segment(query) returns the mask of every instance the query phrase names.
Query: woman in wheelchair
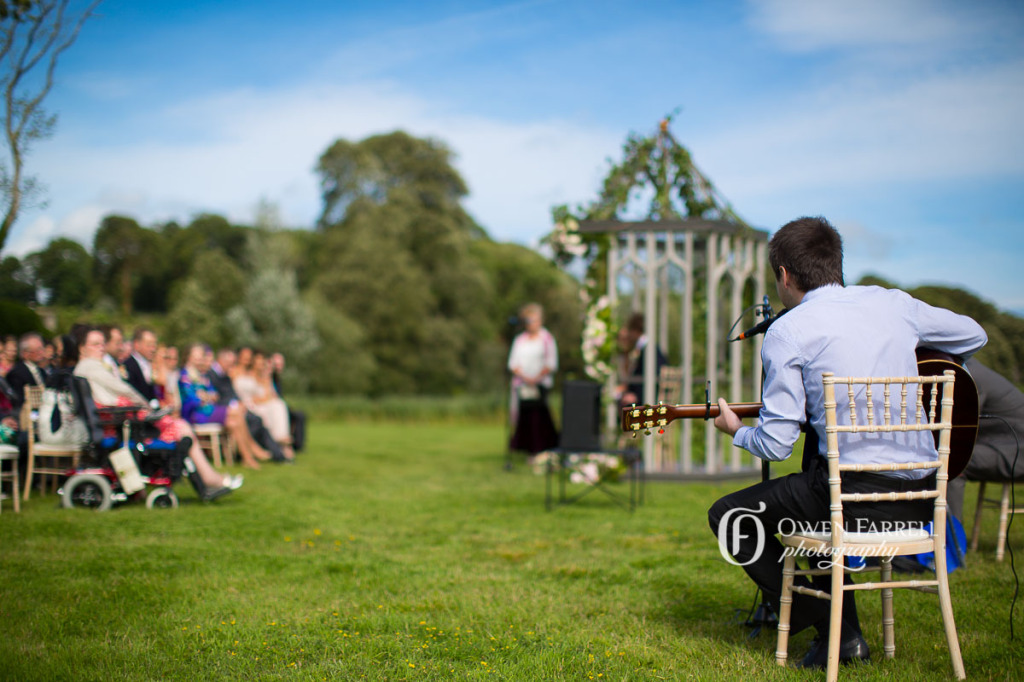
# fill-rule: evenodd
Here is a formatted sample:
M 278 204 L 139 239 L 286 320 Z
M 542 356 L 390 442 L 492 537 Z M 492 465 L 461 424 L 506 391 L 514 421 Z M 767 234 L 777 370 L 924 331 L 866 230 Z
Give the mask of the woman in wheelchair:
M 99 329 L 87 328 L 78 341 L 79 358 L 73 373 L 86 379 L 97 407 L 137 407 L 146 409 L 150 407 L 145 398 L 123 379 L 108 368 L 102 361 L 104 353 L 104 335 Z M 219 473 L 210 464 L 202 450 L 189 423 L 182 419 L 167 415 L 154 423 L 160 434 L 159 439 L 166 442 L 176 442 L 186 438 L 192 439 L 189 455 L 204 484 L 213 492 L 223 488 L 233 490 L 242 486 L 242 477 Z

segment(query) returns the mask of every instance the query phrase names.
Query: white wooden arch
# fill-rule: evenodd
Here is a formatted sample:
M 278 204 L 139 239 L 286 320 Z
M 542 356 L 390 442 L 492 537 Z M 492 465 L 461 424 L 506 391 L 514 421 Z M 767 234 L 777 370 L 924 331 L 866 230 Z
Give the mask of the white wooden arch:
M 757 401 L 761 393 L 761 338 L 729 344 L 725 333 L 746 308 L 762 301 L 765 294 L 768 233 L 717 220 L 687 219 L 637 222 L 607 221 L 585 221 L 580 224 L 580 231 L 608 233 L 613 241 L 608 258 L 607 292 L 614 310 L 621 311 L 628 296 L 631 311 L 644 312 L 647 339 L 656 340 L 668 357 L 669 364 L 680 368 L 683 376 L 680 394 L 682 403 L 704 403 L 704 383 L 709 382 L 711 399 L 723 394 L 730 402 Z M 671 457 L 653 460 L 654 441 L 647 437 L 642 445 L 649 474 L 673 477 L 719 476 L 751 471 L 756 463 L 751 456 L 746 457 L 708 422 L 702 424 L 684 419 L 679 427 L 678 452 Z M 698 278 L 703 276 L 706 298 L 706 334 L 704 339 L 695 338 L 695 296 Z M 645 353 L 643 404 L 656 404 L 656 354 Z M 695 376 L 694 359 L 699 342 L 706 356 L 706 376 Z M 607 415 L 608 429 L 617 429 L 618 415 L 615 405 L 609 405 Z M 695 457 L 694 440 L 702 428 L 704 457 Z

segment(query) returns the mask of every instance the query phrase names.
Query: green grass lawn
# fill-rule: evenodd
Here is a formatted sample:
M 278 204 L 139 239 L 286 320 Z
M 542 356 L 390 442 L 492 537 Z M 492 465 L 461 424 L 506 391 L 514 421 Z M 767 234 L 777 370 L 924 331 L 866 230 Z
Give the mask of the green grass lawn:
M 147 510 L 139 503 L 103 513 L 58 509 L 54 496 L 32 498 L 16 516 L 7 501 L 0 522 L 0 678 L 16 680 L 198 679 L 423 680 L 456 679 L 555 680 L 812 680 L 824 676 L 774 666 L 774 631 L 751 640 L 742 622 L 755 593 L 742 571 L 722 560 L 705 518 L 710 503 L 741 484 L 649 483 L 646 505 L 631 515 L 600 494 L 548 513 L 543 509 L 544 481 L 520 464 L 514 472 L 502 471 L 504 427 L 491 424 L 334 423 L 312 425 L 309 450 L 295 466 L 270 466 L 248 475 L 240 492 L 209 505 L 199 504 L 185 481 L 176 487 L 183 504 L 178 510 Z M 952 576 L 954 606 L 969 679 L 1024 679 L 1024 618 L 1017 616 L 1015 641 L 1009 640 L 1009 607 L 1014 585 L 1008 562 L 994 562 L 995 512 L 986 522 L 981 551 Z M 882 661 L 879 599 L 876 592 L 860 598 L 862 619 L 876 662 L 842 671 L 842 680 L 952 679 L 935 596 L 900 591 L 896 597 L 897 659 Z M 790 654 L 801 656 L 811 634 L 795 636 Z

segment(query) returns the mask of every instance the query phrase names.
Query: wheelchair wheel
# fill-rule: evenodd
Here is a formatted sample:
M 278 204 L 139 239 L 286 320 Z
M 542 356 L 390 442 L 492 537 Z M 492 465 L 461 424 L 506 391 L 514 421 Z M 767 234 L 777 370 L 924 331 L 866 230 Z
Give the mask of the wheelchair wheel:
M 146 501 L 146 506 L 148 509 L 159 508 L 177 508 L 179 504 L 178 496 L 170 488 L 162 487 L 157 487 L 148 494 Z
M 62 506 L 66 508 L 84 508 L 99 511 L 108 510 L 112 504 L 112 490 L 110 482 L 103 475 L 93 474 L 77 474 L 70 477 L 63 487 Z

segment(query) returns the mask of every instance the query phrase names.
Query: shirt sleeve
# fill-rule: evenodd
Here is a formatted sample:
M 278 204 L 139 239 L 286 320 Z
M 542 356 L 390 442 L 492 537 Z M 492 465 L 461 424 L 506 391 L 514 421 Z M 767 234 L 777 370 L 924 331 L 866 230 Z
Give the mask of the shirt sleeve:
M 972 318 L 945 309 L 932 306 L 916 299 L 911 298 L 912 314 L 917 326 L 919 345 L 960 356 L 965 360 L 983 347 L 987 342 L 987 335 L 983 328 Z
M 800 434 L 800 424 L 806 420 L 806 398 L 803 381 L 803 361 L 794 347 L 782 335 L 769 331 L 762 348 L 762 359 L 765 372 L 764 390 L 758 426 L 754 427 L 742 426 L 734 436 L 733 444 L 747 450 L 759 458 L 771 461 L 780 461 L 788 458 Z

